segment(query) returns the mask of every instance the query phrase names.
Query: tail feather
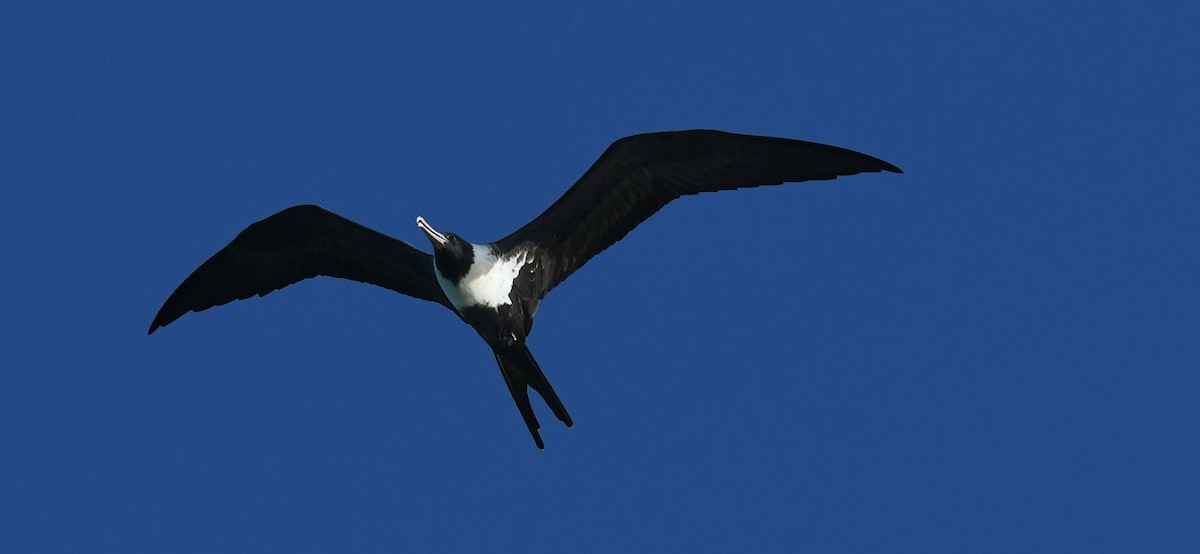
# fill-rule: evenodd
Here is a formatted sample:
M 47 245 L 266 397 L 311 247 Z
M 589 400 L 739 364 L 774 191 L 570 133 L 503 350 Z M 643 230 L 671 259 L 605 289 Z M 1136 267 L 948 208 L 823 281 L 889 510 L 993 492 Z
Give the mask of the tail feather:
M 573 425 L 572 420 L 527 347 L 523 343 L 510 348 L 494 350 L 494 354 L 506 384 L 538 448 L 544 450 L 544 444 L 539 433 L 540 425 L 530 403 L 528 389 L 532 388 L 539 393 L 558 419 L 564 422 L 569 427 Z
M 527 362 L 525 366 L 528 383 L 543 399 L 551 409 L 555 416 L 568 427 L 573 427 L 573 422 L 565 407 L 548 381 L 530 350 L 522 345 L 521 350 Z

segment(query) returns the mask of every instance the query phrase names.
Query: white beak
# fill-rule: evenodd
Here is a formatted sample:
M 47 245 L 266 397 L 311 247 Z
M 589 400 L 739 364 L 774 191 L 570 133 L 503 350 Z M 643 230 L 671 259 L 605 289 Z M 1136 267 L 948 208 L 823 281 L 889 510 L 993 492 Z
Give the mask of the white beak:
M 438 248 L 445 247 L 448 242 L 446 236 L 432 228 L 423 217 L 418 216 L 416 220 L 417 226 L 422 230 L 433 245 Z

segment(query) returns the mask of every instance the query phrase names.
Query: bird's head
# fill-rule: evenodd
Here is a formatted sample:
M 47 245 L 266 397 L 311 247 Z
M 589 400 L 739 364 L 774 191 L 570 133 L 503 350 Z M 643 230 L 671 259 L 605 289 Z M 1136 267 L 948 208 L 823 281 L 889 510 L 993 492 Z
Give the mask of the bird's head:
M 473 261 L 474 255 L 474 249 L 472 244 L 453 233 L 443 233 L 436 230 L 422 217 L 418 216 L 416 221 L 417 225 L 425 234 L 433 246 L 435 262 L 438 269 L 444 277 L 452 282 L 456 282 L 467 273 Z

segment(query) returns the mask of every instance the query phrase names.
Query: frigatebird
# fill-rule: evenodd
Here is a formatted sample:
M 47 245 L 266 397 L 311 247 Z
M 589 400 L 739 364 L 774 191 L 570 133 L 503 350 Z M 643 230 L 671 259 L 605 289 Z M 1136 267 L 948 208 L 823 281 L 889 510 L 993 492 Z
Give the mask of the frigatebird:
M 824 180 L 866 172 L 902 172 L 898 167 L 877 158 L 843 148 L 797 140 L 704 130 L 638 134 L 615 141 L 569 190 L 538 217 L 506 237 L 488 244 L 470 243 L 455 234 L 436 230 L 421 216 L 415 221 L 434 247 L 432 255 L 314 205 L 295 205 L 249 226 L 183 281 L 167 300 L 151 323 L 149 334 L 191 311 L 199 311 L 256 295 L 261 296 L 302 280 L 321 275 L 361 281 L 444 306 L 477 331 L 491 349 L 505 382 L 538 448 L 545 449 L 527 389 L 536 390 L 559 420 L 571 428 L 573 421 L 526 345 L 538 305 L 551 290 L 596 255 L 611 246 L 668 203 L 684 195 L 812 180 Z

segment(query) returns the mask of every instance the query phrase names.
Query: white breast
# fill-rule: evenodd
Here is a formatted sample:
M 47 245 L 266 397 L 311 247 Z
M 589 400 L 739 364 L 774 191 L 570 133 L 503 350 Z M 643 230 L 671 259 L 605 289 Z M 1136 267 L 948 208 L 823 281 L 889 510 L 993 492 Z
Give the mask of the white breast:
M 456 286 L 447 280 L 435 266 L 436 277 L 447 297 L 460 313 L 466 308 L 474 306 L 485 306 L 494 308 L 511 303 L 510 295 L 515 280 L 527 261 L 527 256 L 523 253 L 510 258 L 498 258 L 492 254 L 489 247 L 478 245 L 472 245 L 474 252 L 474 261 L 467 274 Z

